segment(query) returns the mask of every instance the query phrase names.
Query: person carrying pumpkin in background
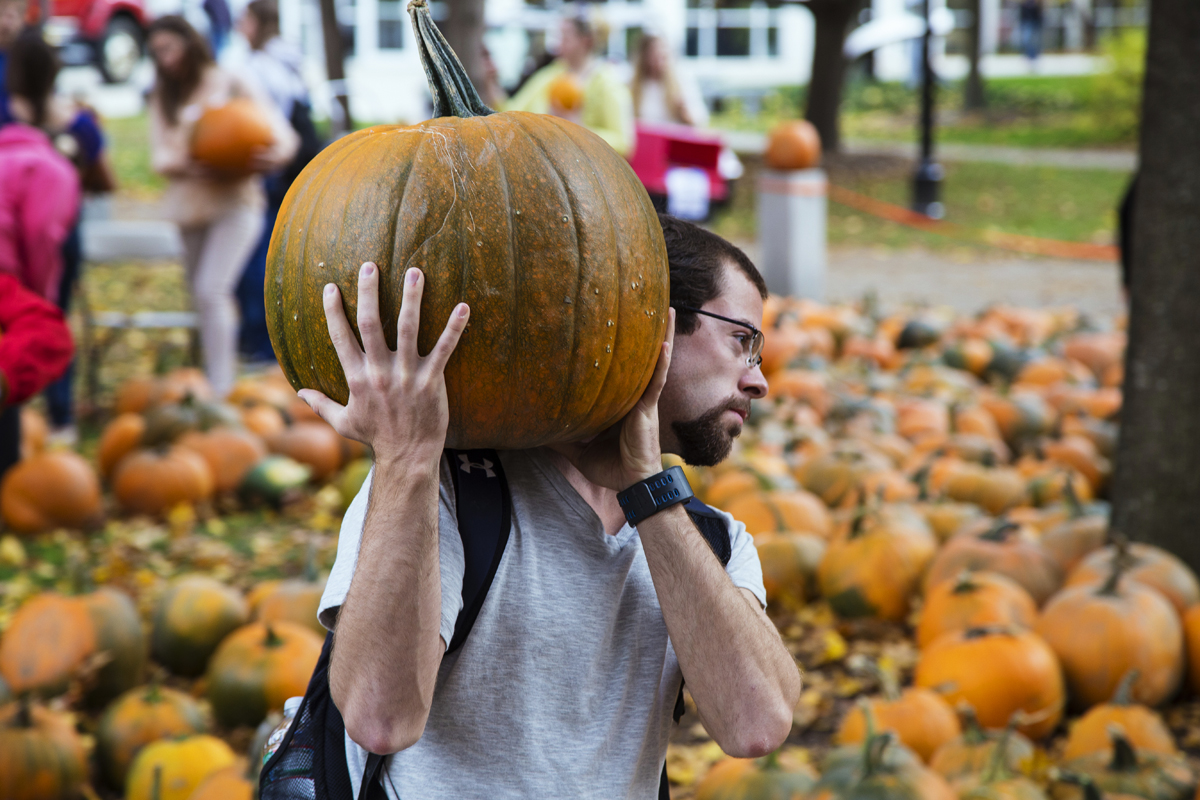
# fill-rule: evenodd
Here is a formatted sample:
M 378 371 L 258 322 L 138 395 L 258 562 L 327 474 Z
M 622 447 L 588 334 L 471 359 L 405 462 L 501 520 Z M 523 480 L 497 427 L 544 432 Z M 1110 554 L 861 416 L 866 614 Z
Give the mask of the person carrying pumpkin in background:
M 345 406 L 310 388 L 299 395 L 340 433 L 373 446 L 376 467 L 343 518 L 336 561 L 319 608 L 321 622 L 336 633 L 329 675 L 330 694 L 344 719 L 351 784 L 361 785 L 368 753 L 391 754 L 380 780 L 387 797 L 477 797 L 484 786 L 489 797 L 653 798 L 659 795 L 673 706 L 684 675 L 707 731 L 728 754 L 746 757 L 764 756 L 785 741 L 800 690 L 799 670 L 766 614 L 761 569 L 753 542 L 743 525 L 718 511 L 732 552 L 725 568 L 682 505 L 660 506 L 629 524 L 618 493 L 660 476 L 663 451 L 696 465 L 713 465 L 727 457 L 755 399 L 764 397 L 768 387 L 759 367 L 765 283 L 753 264 L 735 246 L 689 223 L 662 216 L 670 276 L 670 321 L 649 386 L 628 416 L 607 432 L 586 442 L 499 452 L 500 465 L 450 464 L 444 454 L 449 419 L 445 367 L 468 322 L 470 308 L 457 304 L 436 346 L 423 358 L 415 348 L 425 275 L 414 267 L 405 273 L 395 352 L 385 342 L 379 315 L 379 268 L 368 262 L 359 270 L 357 316 L 365 353 L 350 327 L 335 283 L 322 293 L 328 328 L 351 391 Z M 512 529 L 486 600 L 464 647 L 443 659 L 463 600 L 464 564 L 455 507 L 453 471 L 502 468 L 511 491 Z
M 20 457 L 20 426 L 19 405 L 63 374 L 73 354 L 73 341 L 61 311 L 53 304 L 25 287 L 13 276 L 0 273 L 0 478 Z
M 574 16 L 562 20 L 557 58 L 532 76 L 504 106 L 504 110 L 554 114 L 577 123 L 597 134 L 624 157 L 632 153 L 635 141 L 633 105 L 629 90 L 610 65 L 595 57 L 596 35 L 591 23 L 583 17 Z
M 184 263 L 197 314 L 207 376 L 217 397 L 224 397 L 232 387 L 236 373 L 238 321 L 234 290 L 243 268 L 260 237 L 266 200 L 259 173 L 275 171 L 290 162 L 300 143 L 290 124 L 254 84 L 217 66 L 203 37 L 182 17 L 173 15 L 157 18 L 148 30 L 148 48 L 155 65 L 155 84 L 149 98 L 151 165 L 169 181 L 164 201 L 167 213 L 179 226 L 184 247 Z M 248 99 L 269 124 L 271 145 L 257 147 L 249 160 L 247 170 L 223 173 L 196 158 L 192 152 L 192 136 L 203 113 L 237 99 Z

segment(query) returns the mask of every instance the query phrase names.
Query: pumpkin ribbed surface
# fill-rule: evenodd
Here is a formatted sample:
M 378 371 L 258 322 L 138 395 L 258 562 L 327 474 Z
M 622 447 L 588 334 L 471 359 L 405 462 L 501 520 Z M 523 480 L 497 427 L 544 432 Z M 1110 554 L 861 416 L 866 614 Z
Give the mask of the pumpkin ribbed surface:
M 294 388 L 313 387 L 344 404 L 349 392 L 327 330 L 321 298 L 325 283 L 338 283 L 351 325 L 356 327 L 358 272 L 364 260 L 379 265 L 381 320 L 389 347 L 395 348 L 397 318 L 406 268 L 421 267 L 426 277 L 417 347 L 428 354 L 459 301 L 471 305 L 471 319 L 445 371 L 450 415 L 447 447 L 515 449 L 584 438 L 619 421 L 639 398 L 651 377 L 666 330 L 669 282 L 665 245 L 652 202 L 627 163 L 597 135 L 557 117 L 516 112 L 494 113 L 441 102 L 446 89 L 432 86 L 443 116 L 412 126 L 378 126 L 343 137 L 317 155 L 293 185 L 281 208 L 267 260 L 266 305 L 271 338 L 281 366 Z M 463 70 L 448 49 L 418 17 L 429 13 L 422 2 L 414 11 L 429 75 Z
M 893 731 L 898 736 L 900 743 L 912 750 L 927 764 L 939 748 L 959 735 L 961 731 L 958 719 L 950 705 L 933 690 L 913 687 L 904 691 L 900 697 L 894 699 L 874 698 L 868 701 L 877 731 Z M 856 706 L 847 713 L 834 737 L 837 744 L 844 745 L 862 742 L 867 736 L 866 714 L 861 706 Z
M 964 571 L 957 579 L 939 582 L 927 592 L 916 634 L 917 647 L 925 647 L 943 634 L 989 625 L 1014 625 L 1030 629 L 1038 622 L 1037 606 L 1026 590 L 1014 581 L 1000 573 Z
M 29 707 L 14 703 L 0 709 L 0 798 L 7 800 L 70 800 L 77 796 L 87 774 L 83 745 L 72 724 L 70 717 L 38 706 Z
M 130 690 L 112 703 L 101 718 L 96 733 L 97 756 L 102 777 L 113 787 L 123 787 L 130 766 L 135 756 L 145 745 L 159 740 L 206 732 L 208 725 L 200 706 L 191 696 L 177 690 L 155 685 Z
M 0 641 L 0 673 L 14 694 L 31 691 L 53 694 L 62 690 L 96 648 L 96 633 L 86 605 L 77 598 L 47 593 L 34 596 L 19 608 Z
M 246 623 L 248 616 L 247 602 L 236 590 L 206 576 L 193 575 L 177 579 L 165 592 L 155 610 L 152 632 L 152 653 L 155 659 L 177 674 L 196 677 L 205 671 L 209 657 L 226 635 Z
M 102 510 L 99 479 L 86 460 L 72 452 L 56 450 L 39 454 L 19 462 L 5 473 L 0 484 L 0 515 L 7 526 L 18 533 L 37 533 L 57 527 L 80 528 L 99 516 Z
M 148 644 L 137 607 L 132 599 L 122 591 L 106 587 L 81 598 L 91 618 L 96 638 L 96 652 L 104 655 L 107 661 L 96 673 L 87 697 L 90 705 L 102 705 L 141 682 L 148 654 Z
M 210 467 L 199 453 L 177 445 L 166 451 L 141 450 L 128 455 L 120 463 L 112 480 L 114 495 L 122 507 L 131 512 L 147 514 L 163 514 L 179 504 L 194 504 L 208 499 L 213 492 L 214 480 Z
M 251 623 L 226 637 L 214 654 L 208 668 L 208 694 L 218 721 L 227 726 L 259 724 L 270 710 L 281 710 L 287 698 L 304 694 L 323 645 L 323 639 L 309 628 L 294 623 L 281 621 L 270 623 Z

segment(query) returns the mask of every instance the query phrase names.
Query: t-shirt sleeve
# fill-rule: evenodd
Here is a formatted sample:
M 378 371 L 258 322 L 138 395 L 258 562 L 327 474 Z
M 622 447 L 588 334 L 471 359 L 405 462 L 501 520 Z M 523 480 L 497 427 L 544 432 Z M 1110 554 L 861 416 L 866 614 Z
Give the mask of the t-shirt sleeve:
M 766 608 L 766 597 L 760 561 L 752 535 L 748 533 L 744 524 L 736 520 L 729 514 L 723 511 L 718 511 L 725 520 L 730 533 L 731 547 L 731 556 L 726 570 L 735 586 L 750 590 L 758 599 L 762 606 Z
M 441 576 L 442 602 L 440 634 L 447 645 L 452 637 L 456 621 L 462 606 L 462 585 L 465 566 L 462 544 L 457 528 L 456 507 L 452 481 L 446 464 L 443 460 L 439 504 L 439 552 Z M 355 571 L 373 480 L 373 468 L 343 517 L 335 562 L 321 599 L 318 615 L 321 624 L 329 630 L 334 628 L 338 611 L 346 597 Z

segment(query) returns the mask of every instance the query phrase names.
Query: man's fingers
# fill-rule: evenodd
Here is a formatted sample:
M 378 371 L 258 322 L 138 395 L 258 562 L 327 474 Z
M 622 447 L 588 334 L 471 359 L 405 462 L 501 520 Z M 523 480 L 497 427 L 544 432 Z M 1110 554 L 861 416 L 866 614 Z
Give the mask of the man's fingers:
M 404 276 L 403 296 L 397 322 L 397 354 L 411 363 L 418 357 L 417 342 L 420 320 L 420 305 L 423 294 L 424 278 L 423 273 L 417 268 L 410 268 Z
M 363 355 L 347 319 L 343 306 L 340 291 L 336 284 L 330 283 L 324 287 L 322 299 L 326 318 L 328 331 L 335 350 L 345 372 L 349 372 L 361 368 Z
M 368 362 L 382 364 L 388 360 L 390 353 L 383 335 L 379 307 L 379 271 L 376 265 L 367 261 L 361 266 L 358 284 L 358 299 L 357 320 L 359 331 Z
M 297 394 L 314 412 L 333 427 L 339 434 L 353 438 L 345 429 L 346 408 L 317 390 L 307 389 L 302 389 Z
M 450 357 L 454 351 L 469 320 L 470 309 L 466 303 L 459 303 L 452 312 L 447 324 L 434 348 L 427 357 L 431 367 L 439 372 L 443 372 Z
M 673 308 L 668 311 L 668 327 L 666 337 L 660 348 L 659 358 L 650 382 L 641 400 L 645 407 L 655 406 L 666 382 L 673 351 L 673 343 L 675 312 Z

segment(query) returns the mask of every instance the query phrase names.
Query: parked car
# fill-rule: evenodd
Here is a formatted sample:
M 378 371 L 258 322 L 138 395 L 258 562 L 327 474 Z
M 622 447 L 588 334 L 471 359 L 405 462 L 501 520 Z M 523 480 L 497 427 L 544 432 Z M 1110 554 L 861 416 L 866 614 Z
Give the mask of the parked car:
M 144 0 L 50 0 L 50 14 L 44 28 L 47 41 L 57 49 L 64 64 L 73 65 L 93 64 L 99 69 L 105 81 L 111 83 L 122 83 L 131 76 L 144 51 L 145 31 L 151 17 Z M 28 17 L 32 22 L 40 19 L 43 0 L 30 0 Z

